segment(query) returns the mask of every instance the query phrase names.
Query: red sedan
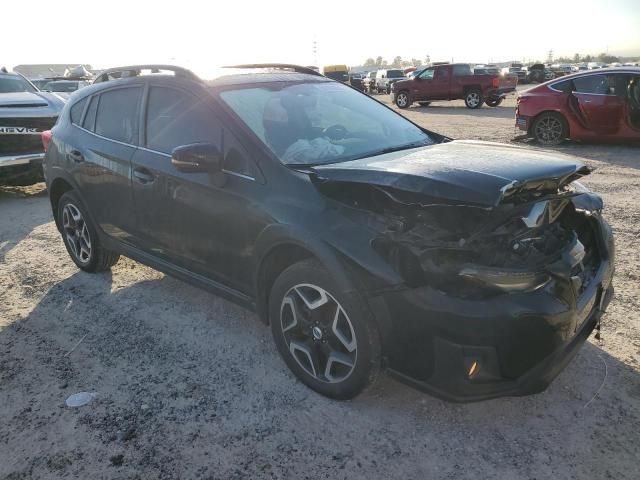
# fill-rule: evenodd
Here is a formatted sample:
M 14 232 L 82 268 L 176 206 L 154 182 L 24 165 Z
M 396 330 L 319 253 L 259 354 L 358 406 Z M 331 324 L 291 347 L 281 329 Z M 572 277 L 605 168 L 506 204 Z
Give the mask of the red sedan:
M 625 67 L 593 70 L 582 72 L 550 81 L 522 92 L 517 99 L 516 116 L 516 125 L 543 145 L 557 145 L 566 139 L 600 141 L 640 141 L 640 67 Z

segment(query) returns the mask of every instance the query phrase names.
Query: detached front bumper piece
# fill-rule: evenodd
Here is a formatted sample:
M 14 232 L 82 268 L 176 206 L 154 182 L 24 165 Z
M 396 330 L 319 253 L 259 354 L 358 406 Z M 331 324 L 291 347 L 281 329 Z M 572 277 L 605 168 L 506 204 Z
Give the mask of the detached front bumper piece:
M 614 247 L 609 228 L 602 228 L 602 247 L 606 249 L 597 271 L 580 295 L 575 294 L 569 280 L 555 279 L 544 287 L 531 292 L 503 294 L 480 300 L 462 299 L 427 286 L 386 292 L 370 299 L 372 310 L 381 315 L 381 321 L 389 327 L 389 340 L 385 346 L 389 370 L 392 375 L 416 388 L 449 401 L 462 402 L 478 401 L 503 396 L 518 396 L 542 392 L 571 360 L 596 326 L 613 296 L 612 284 Z

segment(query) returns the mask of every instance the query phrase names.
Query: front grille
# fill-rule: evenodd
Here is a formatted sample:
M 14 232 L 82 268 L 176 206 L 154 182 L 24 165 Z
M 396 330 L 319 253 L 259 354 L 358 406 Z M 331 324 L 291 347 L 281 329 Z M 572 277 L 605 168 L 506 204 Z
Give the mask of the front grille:
M 43 152 L 43 148 L 40 134 L 0 134 L 0 156 L 18 155 Z M 53 127 L 58 117 L 38 117 L 32 118 L 10 117 L 0 117 L 0 127 L 22 127 L 35 128 L 40 132 L 47 130 Z

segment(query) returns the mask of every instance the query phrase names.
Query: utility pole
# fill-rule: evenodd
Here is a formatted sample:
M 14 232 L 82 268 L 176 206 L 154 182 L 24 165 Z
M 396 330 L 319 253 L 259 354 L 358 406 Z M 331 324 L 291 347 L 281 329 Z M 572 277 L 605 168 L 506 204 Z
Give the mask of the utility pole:
M 549 64 L 553 63 L 553 49 L 552 49 L 548 51 L 548 56 L 547 60 Z

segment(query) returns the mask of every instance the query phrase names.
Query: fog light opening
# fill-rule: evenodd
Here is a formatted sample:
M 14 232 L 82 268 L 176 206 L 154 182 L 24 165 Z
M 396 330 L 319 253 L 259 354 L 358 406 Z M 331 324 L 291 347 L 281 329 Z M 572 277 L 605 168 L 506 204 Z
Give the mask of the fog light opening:
M 472 379 L 476 377 L 480 369 L 480 364 L 475 359 L 471 364 L 469 369 L 468 372 L 468 379 Z

